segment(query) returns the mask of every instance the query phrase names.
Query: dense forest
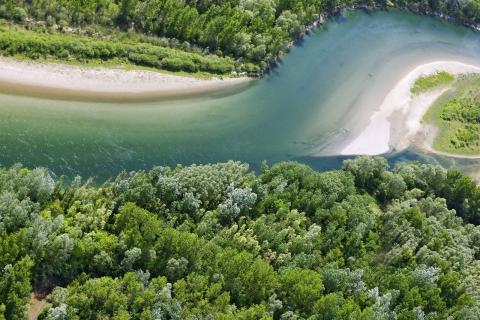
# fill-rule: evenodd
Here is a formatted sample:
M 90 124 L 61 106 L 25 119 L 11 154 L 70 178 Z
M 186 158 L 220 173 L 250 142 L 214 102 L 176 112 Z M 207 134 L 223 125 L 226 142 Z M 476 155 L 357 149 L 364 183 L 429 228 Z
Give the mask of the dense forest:
M 249 170 L 248 165 L 238 162 L 170 168 L 156 167 L 149 171 L 123 172 L 112 181 L 96 187 L 91 181 L 55 179 L 46 169 L 29 170 L 20 166 L 0 169 L 0 319 L 24 319 L 32 290 L 45 295 L 48 302 L 39 319 L 398 319 L 480 319 L 480 190 L 473 180 L 456 171 L 419 163 L 399 164 L 390 169 L 384 158 L 360 157 L 345 161 L 341 170 L 318 172 L 305 165 L 289 162 L 263 166 L 258 174 Z
M 480 0 L 457 1 L 453 0 L 440 1 L 398 0 L 359 1 L 355 0 L 47 0 L 1 0 L 0 5 L 0 18 L 5 18 L 36 32 L 39 38 L 31 35 L 27 39 L 24 32 L 16 33 L 13 27 L 2 31 L 10 34 L 10 41 L 0 41 L 1 54 L 25 54 L 30 57 L 51 57 L 62 60 L 76 60 L 84 62 L 90 59 L 106 60 L 117 59 L 130 64 L 169 70 L 193 72 L 202 71 L 220 74 L 238 73 L 259 74 L 276 61 L 292 41 L 301 37 L 311 24 L 343 7 L 358 5 L 384 7 L 392 6 L 404 8 L 423 13 L 445 15 L 467 24 L 476 24 L 480 22 Z M 71 33 L 83 35 L 95 43 L 90 44 L 85 40 L 82 46 L 93 54 L 86 56 L 78 53 L 79 49 L 61 45 L 63 41 L 44 41 L 45 34 L 57 36 Z M 117 43 L 127 41 L 127 45 L 132 46 L 131 41 L 136 43 L 136 50 L 115 50 L 101 43 L 102 39 Z M 163 55 L 157 54 L 158 48 L 143 48 L 142 43 L 175 49 Z M 208 61 L 212 59 L 215 67 L 210 68 L 201 56 Z M 195 56 L 187 57 L 183 51 Z M 227 57 L 232 60 L 221 60 Z

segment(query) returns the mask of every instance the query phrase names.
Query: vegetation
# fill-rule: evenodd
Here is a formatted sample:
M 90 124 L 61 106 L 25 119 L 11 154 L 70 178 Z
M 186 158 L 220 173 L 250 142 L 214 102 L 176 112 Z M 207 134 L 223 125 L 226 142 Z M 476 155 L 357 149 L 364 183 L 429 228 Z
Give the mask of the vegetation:
M 177 49 L 156 46 L 148 43 L 130 42 L 125 41 L 119 42 L 114 42 L 110 40 L 93 40 L 84 36 L 55 34 L 44 34 L 21 29 L 6 25 L 0 31 L 0 54 L 13 56 L 17 55 L 35 59 L 44 58 L 42 59 L 53 58 L 59 60 L 72 60 L 84 62 L 108 61 L 114 59 L 120 62 L 172 71 L 184 71 L 194 73 L 199 71 L 220 74 L 231 73 L 235 68 L 234 61 L 230 58 L 223 58 L 213 55 L 202 55 L 197 53 L 187 52 Z
M 476 155 L 480 154 L 480 75 L 470 75 L 468 76 L 463 76 L 454 86 L 451 91 L 447 92 L 436 104 L 429 113 L 427 113 L 426 119 L 434 124 L 439 128 L 439 132 L 436 137 L 433 144 L 434 149 L 445 152 L 469 155 Z
M 238 73 L 259 74 L 273 64 L 282 53 L 286 51 L 290 43 L 301 36 L 309 26 L 323 16 L 329 15 L 342 7 L 360 5 L 383 7 L 394 6 L 424 13 L 436 13 L 452 17 L 464 23 L 475 24 L 480 23 L 480 0 L 455 1 L 383 0 L 371 1 L 349 0 L 81 0 L 5 0 L 0 2 L 0 17 L 41 34 L 34 35 L 21 30 L 3 29 L 2 33 L 10 33 L 9 40 L 4 43 L 3 54 L 20 54 L 31 57 L 48 57 L 62 60 L 77 59 L 84 61 L 91 59 L 109 60 L 117 58 L 120 62 L 169 70 L 181 70 L 192 72 L 198 70 L 227 74 L 233 71 Z M 71 47 L 71 34 L 83 36 L 81 42 L 87 48 L 106 52 L 92 57 Z M 126 52 L 114 47 L 127 47 Z M 44 42 L 42 49 L 37 42 Z M 166 46 L 177 50 L 165 50 Z M 178 51 L 185 51 L 190 54 L 183 54 Z M 58 42 L 66 42 L 65 47 Z
M 455 81 L 455 76 L 447 72 L 443 71 L 439 71 L 430 75 L 422 76 L 416 79 L 411 89 L 411 92 L 416 95 L 426 92 L 431 90 L 451 83 Z
M 99 38 L 109 38 L 112 32 L 124 31 L 120 38 L 122 45 L 124 37 L 128 37 L 138 42 L 147 42 L 153 45 L 162 47 L 172 45 L 181 50 L 209 56 L 212 60 L 214 55 L 219 58 L 228 57 L 227 67 L 211 72 L 227 74 L 233 71 L 240 73 L 257 74 L 268 67 L 288 45 L 293 40 L 304 32 L 305 26 L 318 19 L 323 4 L 317 0 L 302 0 L 295 3 L 288 1 L 281 3 L 269 0 L 263 1 L 185 1 L 181 0 L 149 1 L 128 0 L 116 1 L 36 1 L 8 0 L 0 4 L 0 16 L 32 29 L 41 29 L 54 30 L 55 37 L 76 33 L 88 35 L 90 40 L 95 42 Z M 158 57 L 147 53 L 149 57 L 138 57 L 128 60 L 129 63 L 164 68 Z M 47 49 L 52 56 L 60 59 L 78 57 L 70 57 L 63 47 L 47 45 Z M 30 50 L 30 55 L 44 56 L 44 52 L 37 52 L 37 45 L 25 49 Z M 8 51 L 15 52 L 21 46 L 14 41 L 9 43 Z M 118 51 L 112 50 L 109 57 L 124 59 L 124 54 L 116 55 Z M 24 35 L 20 34 L 18 37 L 21 44 Z M 52 32 L 48 32 L 42 38 L 49 37 Z
M 342 170 L 316 172 L 307 166 L 289 162 L 263 168 L 257 176 L 244 164 L 236 162 L 175 168 L 157 167 L 148 172 L 123 172 L 115 180 L 98 187 L 78 178 L 70 183 L 55 181 L 45 169 L 28 170 L 19 166 L 0 170 L 0 319 L 22 319 L 31 289 L 48 291 L 49 306 L 41 314 L 40 319 L 372 319 L 477 319 L 480 312 L 480 241 L 480 190 L 472 180 L 456 171 L 418 163 L 400 164 L 390 171 L 385 159 L 362 157 L 345 161 Z

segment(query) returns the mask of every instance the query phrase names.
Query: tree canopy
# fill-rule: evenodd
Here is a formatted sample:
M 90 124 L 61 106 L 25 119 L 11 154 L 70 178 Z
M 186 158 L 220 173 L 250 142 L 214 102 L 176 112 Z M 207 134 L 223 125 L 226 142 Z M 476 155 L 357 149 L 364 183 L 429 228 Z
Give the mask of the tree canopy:
M 475 25 L 480 23 L 480 0 L 455 1 L 451 0 L 436 1 L 402 0 L 385 1 L 335 0 L 51 0 L 5 0 L 0 3 L 0 17 L 24 26 L 30 31 L 34 30 L 36 34 L 27 36 L 24 32 L 17 33 L 11 28 L 7 31 L 10 35 L 9 41 L 0 41 L 0 51 L 4 54 L 18 54 L 37 58 L 44 57 L 62 60 L 78 60 L 84 62 L 89 59 L 122 61 L 131 64 L 175 71 L 197 72 L 202 71 L 213 73 L 228 74 L 232 71 L 251 74 L 259 74 L 275 63 L 279 56 L 286 51 L 291 43 L 301 37 L 310 26 L 321 18 L 335 13 L 338 9 L 353 6 L 367 6 L 381 8 L 392 6 L 409 9 L 417 12 L 454 18 L 461 23 Z M 70 44 L 72 36 L 83 36 L 82 44 L 75 46 Z M 115 42 L 120 43 L 123 51 L 115 46 Z M 133 49 L 132 41 L 138 43 Z
M 279 163 L 256 174 L 246 164 L 235 162 L 172 168 L 156 167 L 149 171 L 124 172 L 111 181 L 95 187 L 90 180 L 55 180 L 46 169 L 31 170 L 17 166 L 0 170 L 0 319 L 20 319 L 24 317 L 30 291 L 47 290 L 48 307 L 43 310 L 40 319 L 445 319 L 477 319 L 480 312 L 480 226 L 480 190 L 472 180 L 456 171 L 419 163 L 403 163 L 390 168 L 384 158 L 361 157 L 345 161 L 342 169 L 319 173 L 305 165 L 292 162 Z

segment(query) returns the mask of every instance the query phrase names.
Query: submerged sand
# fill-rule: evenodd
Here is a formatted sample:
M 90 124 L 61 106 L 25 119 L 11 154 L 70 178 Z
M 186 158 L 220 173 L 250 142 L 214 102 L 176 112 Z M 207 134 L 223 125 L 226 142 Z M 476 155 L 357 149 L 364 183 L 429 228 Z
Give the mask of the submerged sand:
M 444 71 L 455 74 L 480 73 L 480 67 L 455 61 L 437 61 L 420 65 L 410 72 L 400 81 L 396 85 L 386 96 L 377 111 L 373 113 L 366 128 L 344 148 L 341 150 L 340 154 L 345 155 L 378 155 L 386 153 L 393 150 L 402 150 L 408 147 L 422 128 L 421 120 L 428 109 L 447 89 L 442 88 L 416 96 L 411 93 L 410 89 L 418 77 L 432 74 L 438 71 Z
M 96 98 L 114 100 L 176 96 L 217 90 L 246 83 L 252 79 L 247 77 L 199 79 L 191 77 L 174 75 L 142 70 L 126 70 L 118 68 L 85 67 L 52 63 L 42 63 L 16 60 L 0 57 L 0 92 L 9 94 L 44 95 L 48 97 Z

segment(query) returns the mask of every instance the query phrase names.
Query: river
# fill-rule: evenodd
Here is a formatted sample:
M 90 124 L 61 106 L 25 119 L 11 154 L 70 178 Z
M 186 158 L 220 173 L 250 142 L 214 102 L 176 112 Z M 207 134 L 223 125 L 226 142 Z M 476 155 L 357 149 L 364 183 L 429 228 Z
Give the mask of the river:
M 393 10 L 371 12 L 349 11 L 330 20 L 296 45 L 271 74 L 245 87 L 180 99 L 150 102 L 116 103 L 65 101 L 8 95 L 0 95 L 0 164 L 6 167 L 19 162 L 28 167 L 45 166 L 58 175 L 93 177 L 99 180 L 109 179 L 123 169 L 130 170 L 148 169 L 156 165 L 168 165 L 218 162 L 232 159 L 248 162 L 256 169 L 264 159 L 268 163 L 286 160 L 300 161 L 321 169 L 338 166 L 344 157 L 335 156 L 341 148 L 368 124 L 369 118 L 395 83 L 418 65 L 438 60 L 454 60 L 470 63 L 480 62 L 480 34 L 438 19 Z M 478 161 L 453 159 L 425 154 L 419 151 L 410 149 L 400 152 L 393 152 L 386 155 L 392 161 L 417 159 L 462 167 L 468 172 L 476 171 Z

